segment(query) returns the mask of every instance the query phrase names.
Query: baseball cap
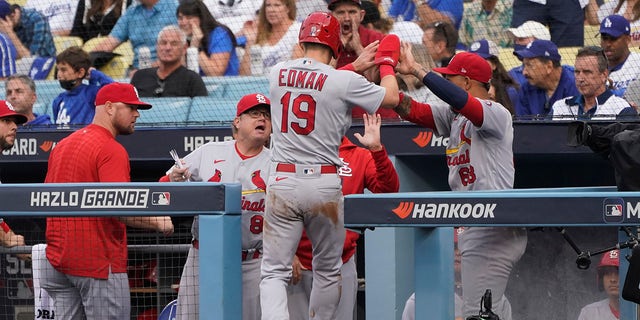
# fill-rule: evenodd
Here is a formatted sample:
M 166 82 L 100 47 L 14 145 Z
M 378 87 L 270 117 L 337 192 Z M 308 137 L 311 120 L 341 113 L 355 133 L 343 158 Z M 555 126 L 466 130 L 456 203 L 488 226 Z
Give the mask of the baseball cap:
M 518 27 L 516 28 L 509 28 L 507 31 L 515 37 L 520 38 L 535 37 L 536 39 L 547 40 L 551 40 L 550 33 L 546 26 L 538 22 L 529 20 L 531 21 L 527 21 Z
M 557 47 L 553 42 L 546 40 L 534 40 L 534 41 L 526 45 L 525 49 L 519 50 L 513 53 L 521 60 L 525 58 L 533 58 L 540 57 L 549 59 L 554 61 L 558 61 L 562 60 Z
M 362 4 L 360 0 L 333 0 L 329 2 L 328 9 L 331 11 L 333 11 L 338 4 L 343 3 L 347 3 L 354 4 L 361 8 L 362 8 Z
M 499 50 L 497 45 L 493 41 L 485 39 L 480 40 L 476 41 L 471 44 L 468 51 L 476 54 L 480 56 L 485 59 L 489 58 L 489 57 L 493 56 L 497 57 L 499 54 Z
M 14 107 L 9 102 L 4 100 L 0 100 L 0 118 L 11 117 L 15 117 L 15 122 L 19 125 L 27 122 L 27 117 L 23 115 L 16 112 L 15 111 Z
M 242 97 L 237 104 L 237 116 L 239 116 L 243 113 L 255 107 L 263 105 L 270 109 L 270 101 L 265 95 L 258 93 L 252 93 Z
M 451 75 L 458 75 L 465 76 L 477 81 L 484 83 L 489 83 L 492 75 L 492 69 L 488 62 L 478 55 L 470 52 L 460 52 L 453 56 L 447 67 L 435 68 L 432 70 L 442 74 Z
M 361 7 L 365 10 L 365 15 L 361 23 L 363 24 L 372 23 L 373 23 L 380 20 L 381 18 L 379 10 L 376 4 L 372 2 L 367 0 L 363 0 L 361 3 Z
M 630 24 L 628 20 L 622 16 L 618 15 L 612 15 L 605 17 L 602 21 L 600 25 L 599 34 L 606 34 L 613 37 L 617 38 L 623 35 L 630 35 Z
M 133 85 L 127 83 L 113 82 L 102 87 L 97 93 L 95 101 L 96 106 L 103 105 L 108 101 L 115 103 L 115 102 L 124 103 L 130 105 L 136 105 L 139 109 L 144 110 L 151 109 L 152 105 L 145 102 L 140 101 L 138 93 L 136 89 Z
M 12 13 L 11 6 L 8 2 L 4 0 L 0 0 L 0 18 L 4 19 L 4 18 Z

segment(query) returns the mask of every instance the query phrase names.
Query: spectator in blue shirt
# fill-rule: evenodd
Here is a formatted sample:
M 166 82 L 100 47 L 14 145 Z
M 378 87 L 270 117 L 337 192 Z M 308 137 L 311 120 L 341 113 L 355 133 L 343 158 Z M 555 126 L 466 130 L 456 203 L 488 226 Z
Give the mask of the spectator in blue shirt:
M 27 117 L 27 121 L 24 125 L 51 125 L 52 123 L 49 115 L 45 114 L 37 114 L 33 112 L 33 107 L 37 100 L 35 81 L 28 76 L 23 74 L 14 74 L 7 78 L 5 84 L 6 96 L 6 100 L 14 106 L 16 112 L 21 114 Z
M 54 99 L 52 104 L 53 116 L 57 125 L 83 124 L 87 124 L 91 123 L 95 114 L 95 100 L 98 90 L 103 86 L 113 82 L 113 80 L 101 72 L 91 67 L 91 61 L 89 55 L 79 47 L 74 46 L 65 50 L 57 56 L 57 77 L 62 88 L 67 90 Z M 83 83 L 84 78 L 88 78 L 88 84 Z
M 18 5 L 10 5 L 4 0 L 0 0 L 0 32 L 6 35 L 14 45 L 17 51 L 18 59 L 34 56 L 47 57 L 56 57 L 56 51 L 50 27 L 46 17 L 35 9 L 28 9 L 22 8 Z
M 0 78 L 5 78 L 15 73 L 16 73 L 16 61 L 17 53 L 15 47 L 8 37 L 1 33 L 0 34 Z
M 561 57 L 556 46 L 553 42 L 546 40 L 534 40 L 523 49 L 515 51 L 516 56 L 523 62 L 523 74 L 527 81 L 518 91 L 518 99 L 515 106 L 515 110 L 516 116 L 523 119 L 527 119 L 543 117 L 547 115 L 555 102 L 565 97 L 580 95 L 575 85 L 575 79 L 572 68 L 560 66 Z
M 121 16 L 109 35 L 95 47 L 94 51 L 103 51 L 112 52 L 120 43 L 130 40 L 134 51 L 133 69 L 139 69 L 140 48 L 145 48 L 150 51 L 150 61 L 155 62 L 157 58 L 155 43 L 157 36 L 164 26 L 177 24 L 176 12 L 178 4 L 176 0 L 139 0 L 139 3 L 128 8 L 122 17 Z M 150 67 L 145 60 L 142 67 Z
M 208 76 L 219 76 L 238 75 L 240 62 L 236 54 L 236 39 L 233 33 L 227 26 L 220 23 L 213 17 L 204 3 L 199 1 L 181 3 L 178 7 L 177 12 L 178 24 L 188 37 L 190 47 L 198 50 L 198 63 L 202 74 Z
M 399 16 L 402 16 L 404 21 L 410 21 L 418 19 L 421 27 L 440 21 L 446 21 L 452 24 L 459 30 L 463 14 L 463 0 L 394 0 L 391 5 L 388 12 L 389 16 L 395 19 Z

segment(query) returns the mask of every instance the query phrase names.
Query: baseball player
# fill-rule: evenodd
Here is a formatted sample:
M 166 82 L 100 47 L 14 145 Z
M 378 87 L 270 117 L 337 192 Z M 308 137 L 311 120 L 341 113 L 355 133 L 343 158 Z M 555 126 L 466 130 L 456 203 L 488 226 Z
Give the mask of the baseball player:
M 597 267 L 597 283 L 599 291 L 605 291 L 607 298 L 603 300 L 589 304 L 582 308 L 577 320 L 615 320 L 620 318 L 619 311 L 619 250 L 615 249 L 604 254 Z
M 260 304 L 260 292 L 259 288 L 262 245 L 263 217 L 265 209 L 265 200 L 266 180 L 269 176 L 271 152 L 265 146 L 271 133 L 270 101 L 265 95 L 255 93 L 247 95 L 240 99 L 237 105 L 237 113 L 233 123 L 236 141 L 211 142 L 201 146 L 185 157 L 184 168 L 172 167 L 161 181 L 181 182 L 187 181 L 233 182 L 242 184 L 242 270 L 243 280 L 242 295 L 243 320 L 257 320 L 261 319 Z M 193 241 L 181 276 L 177 307 L 177 319 L 198 319 L 199 311 L 199 287 L 198 283 L 199 271 L 199 229 L 198 218 L 196 215 L 192 227 Z
M 402 94 L 402 101 L 396 110 L 404 119 L 428 127 L 449 138 L 446 155 L 449 172 L 448 180 L 451 191 L 511 189 L 513 185 L 514 171 L 512 146 L 513 140 L 512 118 L 508 110 L 498 103 L 488 100 L 489 83 L 492 73 L 490 65 L 478 55 L 466 52 L 457 53 L 446 67 L 432 69 L 442 74 L 444 78 L 416 63 L 411 53 L 410 44 L 405 44 L 404 54 L 406 59 L 396 68 L 400 73 L 416 75 L 435 94 L 451 106 L 421 104 Z M 470 227 L 459 237 L 461 255 L 462 292 L 464 301 L 463 314 L 465 318 L 478 312 L 482 295 L 486 289 L 491 289 L 495 302 L 492 309 L 503 320 L 511 320 L 511 307 L 506 299 L 502 299 L 512 268 L 524 252 L 527 241 L 526 230 L 522 228 Z
M 339 155 L 343 164 L 337 171 L 342 180 L 342 191 L 344 195 L 363 193 L 365 188 L 375 193 L 384 193 L 397 192 L 399 188 L 399 181 L 397 173 L 380 139 L 381 115 L 370 115 L 364 114 L 364 136 L 356 132 L 355 136 L 365 148 L 354 145 L 345 135 L 339 148 Z M 288 300 L 289 314 L 292 319 L 302 319 L 307 317 L 312 284 L 312 247 L 309 239 L 304 232 L 294 258 L 292 282 L 288 289 Z M 355 319 L 357 292 L 358 288 L 355 257 L 356 243 L 359 237 L 359 233 L 347 230 L 342 255 L 343 264 L 341 270 L 342 292 L 335 319 Z
M 131 306 L 127 268 L 127 239 L 126 226 L 156 230 L 168 235 L 174 232 L 170 217 L 137 217 L 48 217 L 46 231 L 46 258 L 43 262 L 41 285 L 55 301 L 56 318 L 73 320 L 90 319 L 121 320 L 130 318 Z M 50 154 L 45 183 L 100 182 L 130 182 L 130 167 L 128 154 L 124 147 L 115 139 L 117 135 L 127 135 L 135 132 L 135 123 L 140 114 L 138 110 L 148 109 L 152 106 L 140 100 L 135 89 L 131 84 L 115 82 L 102 87 L 97 93 L 95 101 L 95 115 L 91 124 L 73 133 L 59 142 Z
M 27 118 L 23 115 L 16 112 L 13 106 L 8 102 L 4 100 L 0 100 L 0 153 L 5 150 L 9 150 L 13 147 L 16 137 L 17 131 L 17 127 L 27 122 Z M 21 246 L 25 245 L 23 236 L 15 234 L 4 220 L 0 217 L 0 243 L 6 247 Z M 20 255 L 18 256 L 24 259 L 28 258 L 28 255 Z
M 375 113 L 379 107 L 392 108 L 400 101 L 394 68 L 398 61 L 400 46 L 397 36 L 387 36 L 380 43 L 374 60 L 380 65 L 381 86 L 377 86 L 354 72 L 335 69 L 328 64 L 337 57 L 341 46 L 340 35 L 340 25 L 335 17 L 325 12 L 314 12 L 305 19 L 299 32 L 299 42 L 304 52 L 303 58 L 280 63 L 273 67 L 269 75 L 271 100 L 278 102 L 272 106 L 273 135 L 272 168 L 268 183 L 263 242 L 264 251 L 261 272 L 260 293 L 263 319 L 289 319 L 287 303 L 287 286 L 291 276 L 293 259 L 303 228 L 307 233 L 313 246 L 313 283 L 308 314 L 310 319 L 334 319 L 341 291 L 340 280 L 341 255 L 345 236 L 341 182 L 337 172 L 342 163 L 337 152 L 340 142 L 351 123 L 350 111 L 354 105 L 363 106 L 368 113 Z

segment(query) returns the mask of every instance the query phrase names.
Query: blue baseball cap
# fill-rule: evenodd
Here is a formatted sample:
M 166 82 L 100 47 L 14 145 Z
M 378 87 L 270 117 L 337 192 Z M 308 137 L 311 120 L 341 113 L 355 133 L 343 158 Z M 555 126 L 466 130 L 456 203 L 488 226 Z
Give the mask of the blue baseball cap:
M 548 40 L 535 40 L 530 43 L 526 45 L 525 49 L 520 50 L 513 52 L 521 61 L 525 58 L 537 58 L 537 57 L 549 59 L 553 61 L 560 61 L 561 59 L 557 46 L 552 42 Z
M 627 19 L 620 15 L 609 15 L 603 19 L 600 25 L 599 34 L 606 34 L 613 37 L 617 38 L 623 35 L 630 35 L 630 24 Z
M 493 41 L 485 39 L 481 39 L 472 43 L 469 48 L 468 52 L 474 53 L 480 56 L 485 59 L 489 58 L 493 56 L 497 57 L 499 54 L 499 50 L 497 45 Z

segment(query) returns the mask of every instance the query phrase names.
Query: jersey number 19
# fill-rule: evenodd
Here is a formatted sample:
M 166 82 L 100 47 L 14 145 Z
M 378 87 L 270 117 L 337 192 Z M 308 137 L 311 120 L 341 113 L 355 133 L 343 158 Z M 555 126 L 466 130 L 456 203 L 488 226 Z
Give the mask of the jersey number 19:
M 291 125 L 290 123 L 291 130 L 300 135 L 307 135 L 313 131 L 315 127 L 315 121 L 316 101 L 311 95 L 303 94 L 298 95 L 292 99 L 292 92 L 288 92 L 281 98 L 280 102 L 282 106 L 282 115 L 281 132 L 286 133 L 289 131 L 289 109 L 293 113 L 298 120 L 305 120 L 301 121 L 292 120 Z

